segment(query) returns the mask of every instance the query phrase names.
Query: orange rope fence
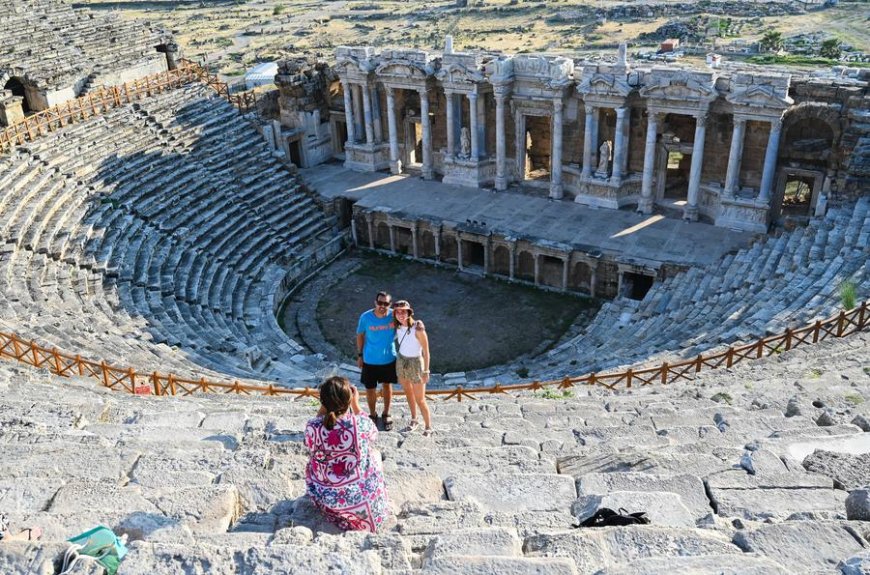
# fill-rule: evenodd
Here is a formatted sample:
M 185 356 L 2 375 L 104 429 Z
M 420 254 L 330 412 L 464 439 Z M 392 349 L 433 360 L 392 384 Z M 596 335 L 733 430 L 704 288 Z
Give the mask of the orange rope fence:
M 870 323 L 870 306 L 865 302 L 860 306 L 798 329 L 788 329 L 783 333 L 763 338 L 751 343 L 674 363 L 665 362 L 655 367 L 634 367 L 618 372 L 591 373 L 578 377 L 566 377 L 560 380 L 536 381 L 532 383 L 481 387 L 426 390 L 428 396 L 443 396 L 444 400 L 474 399 L 481 394 L 505 394 L 515 391 L 530 390 L 534 391 L 550 387 L 564 390 L 579 385 L 602 386 L 608 389 L 640 387 L 657 383 L 670 385 L 683 379 L 691 381 L 698 372 L 723 367 L 729 368 L 745 360 L 757 359 L 806 345 L 814 344 L 832 337 L 843 337 L 866 329 Z M 142 395 L 191 395 L 195 393 L 214 393 L 274 396 L 317 397 L 317 390 L 310 387 L 293 389 L 274 385 L 256 385 L 211 381 L 204 378 L 186 379 L 173 374 L 141 373 L 130 367 L 124 368 L 112 366 L 103 361 L 98 362 L 64 354 L 55 348 L 49 349 L 11 334 L 0 333 L 0 357 L 18 361 L 36 367 L 49 369 L 52 373 L 63 376 L 83 376 L 98 379 L 105 387 Z
M 193 81 L 201 81 L 213 89 L 243 113 L 247 112 L 256 106 L 256 97 L 253 92 L 230 93 L 227 85 L 194 62 L 182 58 L 177 68 L 144 77 L 118 86 L 108 87 L 102 86 L 92 92 L 80 97 L 32 114 L 14 122 L 0 132 L 0 154 L 10 150 L 16 145 L 20 145 L 73 123 L 106 113 L 110 110 L 158 93 L 177 88 Z

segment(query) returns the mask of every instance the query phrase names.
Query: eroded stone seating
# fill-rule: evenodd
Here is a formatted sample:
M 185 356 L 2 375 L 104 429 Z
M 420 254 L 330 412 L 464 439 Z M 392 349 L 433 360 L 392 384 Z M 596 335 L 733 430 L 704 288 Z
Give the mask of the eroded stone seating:
M 0 505 L 15 525 L 40 525 L 46 530 L 42 542 L 0 544 L 0 564 L 9 575 L 22 575 L 61 552 L 64 538 L 101 522 L 130 537 L 130 555 L 122 562 L 121 574 L 213 573 L 354 573 L 378 575 L 512 573 L 618 574 L 715 573 L 835 573 L 839 561 L 866 562 L 870 526 L 845 519 L 845 492 L 830 474 L 809 471 L 805 455 L 820 447 L 853 459 L 870 453 L 870 430 L 856 425 L 870 416 L 870 333 L 801 348 L 726 371 L 703 372 L 697 381 L 644 387 L 616 394 L 599 388 L 577 388 L 573 396 L 555 400 L 532 394 L 481 397 L 478 401 L 431 402 L 437 432 L 432 438 L 383 431 L 379 439 L 393 515 L 379 534 L 340 533 L 321 519 L 304 494 L 305 451 L 301 442 L 305 424 L 316 408 L 310 401 L 239 396 L 141 397 L 107 391 L 90 380 L 65 379 L 6 362 L 0 363 Z M 570 527 L 600 505 L 649 512 L 651 525 L 577 529 Z M 400 400 L 394 410 L 399 422 L 407 417 L 406 405 Z
M 212 378 L 268 379 L 297 384 L 310 380 L 319 363 L 311 357 L 309 367 L 287 361 L 302 349 L 280 331 L 273 316 L 271 300 L 290 263 L 303 259 L 326 240 L 335 237 L 333 222 L 287 170 L 270 155 L 268 148 L 249 123 L 205 86 L 196 84 L 149 98 L 53 133 L 19 149 L 0 164 L 0 181 L 6 182 L 0 214 L 2 307 L 8 330 L 48 345 L 144 370 L 174 371 L 193 375 L 201 369 Z

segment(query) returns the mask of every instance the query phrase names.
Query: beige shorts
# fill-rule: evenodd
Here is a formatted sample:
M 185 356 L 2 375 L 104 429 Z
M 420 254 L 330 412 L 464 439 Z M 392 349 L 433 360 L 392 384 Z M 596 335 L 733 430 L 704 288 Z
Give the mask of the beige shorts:
M 405 357 L 398 355 L 396 365 L 396 370 L 399 381 L 407 381 L 413 383 L 421 383 L 423 380 L 423 360 L 422 356 L 418 357 Z

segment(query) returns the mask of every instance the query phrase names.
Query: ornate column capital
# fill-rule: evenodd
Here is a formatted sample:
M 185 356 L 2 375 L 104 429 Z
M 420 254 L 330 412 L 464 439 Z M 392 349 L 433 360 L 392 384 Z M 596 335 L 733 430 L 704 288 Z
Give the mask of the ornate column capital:
M 619 108 L 615 108 L 616 115 L 618 120 L 620 120 L 624 118 L 627 111 L 627 107 L 617 107 Z
M 702 128 L 706 127 L 708 117 L 706 112 L 701 113 L 694 115 L 696 122 L 696 127 L 700 127 Z
M 553 99 L 553 103 L 554 111 L 557 112 L 562 112 L 562 111 L 564 107 L 564 103 L 561 97 L 558 97 Z

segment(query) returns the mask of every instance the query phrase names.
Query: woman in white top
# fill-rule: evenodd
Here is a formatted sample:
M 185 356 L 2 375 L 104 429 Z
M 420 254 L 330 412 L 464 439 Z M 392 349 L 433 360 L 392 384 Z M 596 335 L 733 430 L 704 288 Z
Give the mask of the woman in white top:
M 432 433 L 430 412 L 426 400 L 426 385 L 429 381 L 430 361 L 428 338 L 422 321 L 415 321 L 412 308 L 407 300 L 399 300 L 392 306 L 396 325 L 396 344 L 397 358 L 396 369 L 399 382 L 403 388 L 410 407 L 411 419 L 408 425 L 402 431 L 407 433 L 413 431 L 419 424 L 417 417 L 418 407 L 425 425 L 423 435 L 429 437 Z

